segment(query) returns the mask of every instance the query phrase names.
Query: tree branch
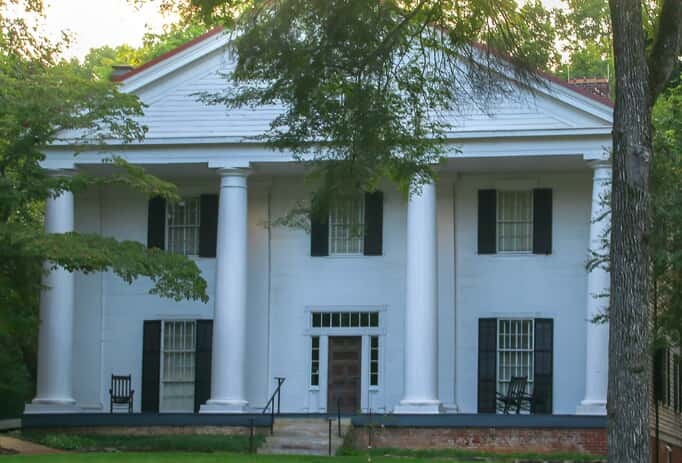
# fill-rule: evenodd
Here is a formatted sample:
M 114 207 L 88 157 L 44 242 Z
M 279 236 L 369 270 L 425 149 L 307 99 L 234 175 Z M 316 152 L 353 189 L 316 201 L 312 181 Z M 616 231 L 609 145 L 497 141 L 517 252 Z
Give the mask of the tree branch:
M 648 58 L 649 74 L 649 86 L 651 98 L 651 104 L 653 104 L 658 96 L 664 88 L 669 79 L 677 61 L 680 51 L 680 45 L 682 41 L 682 0 L 664 0 L 659 16 L 658 26 L 656 32 L 655 41 Z

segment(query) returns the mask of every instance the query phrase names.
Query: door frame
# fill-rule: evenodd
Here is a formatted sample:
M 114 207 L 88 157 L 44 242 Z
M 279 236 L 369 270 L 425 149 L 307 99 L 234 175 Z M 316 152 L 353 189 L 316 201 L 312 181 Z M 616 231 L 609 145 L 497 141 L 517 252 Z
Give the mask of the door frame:
M 340 336 L 362 336 L 361 379 L 361 398 L 360 403 L 362 411 L 366 413 L 371 405 L 373 411 L 386 412 L 386 373 L 385 369 L 387 345 L 387 333 L 385 328 L 387 321 L 387 306 L 383 305 L 373 306 L 306 306 L 304 315 L 302 333 L 304 337 L 306 372 L 305 385 L 307 390 L 305 405 L 308 412 L 315 413 L 327 413 L 327 402 L 328 358 L 329 337 Z M 379 312 L 379 327 L 327 328 L 312 328 L 311 317 L 311 312 L 369 312 Z M 370 336 L 379 336 L 379 386 L 369 388 Z M 320 378 L 318 386 L 311 386 L 310 381 L 312 371 L 311 356 L 312 336 L 318 336 L 320 340 L 320 363 L 319 370 Z

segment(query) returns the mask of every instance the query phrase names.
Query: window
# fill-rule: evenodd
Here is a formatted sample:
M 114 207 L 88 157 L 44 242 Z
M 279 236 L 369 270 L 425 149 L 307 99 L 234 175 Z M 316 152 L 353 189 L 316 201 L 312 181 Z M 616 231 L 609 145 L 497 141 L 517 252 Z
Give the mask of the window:
M 370 386 L 379 386 L 379 336 L 370 336 Z
M 673 361 L 673 403 L 675 411 L 679 412 L 682 411 L 682 390 L 680 364 L 680 356 L 674 354 Z
M 379 328 L 379 312 L 312 312 L 311 321 L 311 326 L 314 328 Z
M 194 407 L 195 375 L 195 345 L 196 325 L 195 321 L 164 321 L 162 337 L 161 390 L 161 396 L 160 411 L 193 411 Z
M 171 252 L 186 255 L 199 255 L 199 249 L 200 209 L 200 203 L 199 198 L 186 198 L 176 203 L 168 203 L 167 210 L 167 249 Z
M 497 191 L 497 252 L 531 252 L 533 243 L 532 235 L 533 227 L 533 196 L 532 191 Z
M 526 377 L 528 382 L 527 393 L 532 395 L 534 375 L 534 320 L 508 319 L 498 319 L 497 363 L 498 367 L 497 378 L 497 393 L 506 394 L 508 385 L 512 377 Z
M 320 353 L 320 336 L 313 336 L 311 344 L 311 371 L 310 386 L 319 386 L 319 381 Z
M 364 234 L 365 202 L 363 196 L 344 199 L 339 199 L 332 202 L 329 211 L 329 251 L 330 255 L 361 255 L 364 251 Z

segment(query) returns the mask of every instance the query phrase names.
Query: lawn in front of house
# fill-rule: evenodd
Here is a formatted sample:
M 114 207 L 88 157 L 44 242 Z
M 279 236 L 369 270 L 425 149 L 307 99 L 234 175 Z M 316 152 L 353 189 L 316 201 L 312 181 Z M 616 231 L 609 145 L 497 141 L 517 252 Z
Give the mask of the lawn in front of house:
M 130 452 L 217 452 L 248 453 L 250 448 L 249 437 L 244 435 L 195 434 L 159 435 L 118 435 L 61 433 L 34 431 L 24 431 L 15 435 L 15 437 L 53 448 L 70 451 L 93 451 L 112 450 Z M 264 435 L 258 434 L 254 436 L 255 449 L 259 447 L 265 439 Z
M 368 463 L 368 456 L 327 457 L 323 456 L 275 455 L 256 455 L 225 453 L 170 453 L 166 452 L 140 453 L 125 453 L 71 453 L 51 455 L 23 456 L 12 456 L 0 457 L 0 462 L 5 463 L 319 463 Z M 405 462 L 405 458 L 377 457 L 371 457 L 371 463 L 396 463 Z M 409 459 L 410 463 L 422 463 L 429 460 Z M 448 463 L 467 463 L 463 460 L 448 460 Z

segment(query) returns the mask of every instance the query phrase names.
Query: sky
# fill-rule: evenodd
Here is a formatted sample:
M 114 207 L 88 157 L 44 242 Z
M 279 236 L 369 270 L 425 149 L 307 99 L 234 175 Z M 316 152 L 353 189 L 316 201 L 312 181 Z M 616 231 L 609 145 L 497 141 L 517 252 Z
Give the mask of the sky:
M 45 0 L 46 12 L 46 18 L 44 24 L 47 35 L 51 37 L 58 37 L 62 31 L 69 31 L 74 37 L 72 48 L 64 54 L 68 57 L 84 57 L 90 49 L 104 45 L 117 46 L 123 44 L 141 46 L 143 36 L 146 31 L 160 32 L 165 23 L 172 22 L 173 18 L 164 17 L 159 11 L 158 2 L 154 1 L 147 3 L 141 8 L 136 7 L 127 0 Z
M 164 17 L 159 11 L 157 0 L 151 0 L 140 9 L 131 4 L 128 0 L 45 0 L 46 10 L 46 18 L 44 24 L 45 31 L 48 36 L 55 38 L 59 36 L 62 31 L 68 31 L 74 35 L 73 45 L 70 50 L 66 51 L 65 56 L 83 58 L 87 53 L 89 49 L 104 45 L 117 46 L 123 44 L 134 46 L 141 46 L 143 34 L 148 30 L 159 33 L 165 23 L 172 22 L 173 18 Z M 556 7 L 560 5 L 561 0 L 542 0 L 546 7 Z

